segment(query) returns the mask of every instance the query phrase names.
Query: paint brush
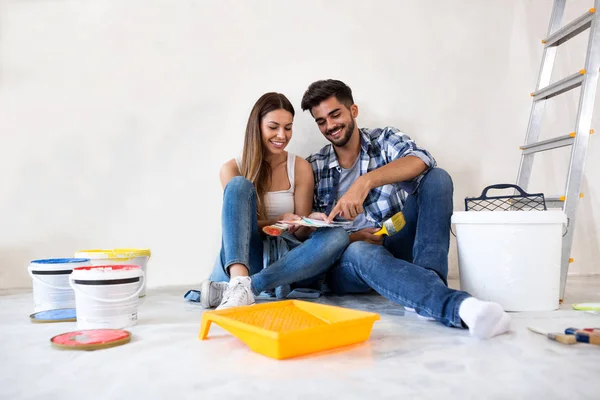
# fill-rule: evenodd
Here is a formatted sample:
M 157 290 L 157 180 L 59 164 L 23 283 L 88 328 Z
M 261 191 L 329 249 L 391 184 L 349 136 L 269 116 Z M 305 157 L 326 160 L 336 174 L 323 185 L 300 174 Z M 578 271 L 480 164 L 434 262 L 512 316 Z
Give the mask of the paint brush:
M 551 340 L 552 340 L 565 344 L 576 344 L 577 342 L 575 335 L 570 335 L 558 333 L 551 333 L 545 332 L 539 329 L 528 327 L 529 330 L 535 333 L 543 335 L 547 337 Z
M 288 230 L 289 226 L 290 225 L 279 223 L 263 227 L 263 232 L 271 236 L 279 236 L 283 233 Z
M 374 233 L 374 235 L 386 235 L 391 236 L 399 232 L 406 224 L 406 222 L 402 212 L 399 212 L 394 215 L 388 219 L 383 222 L 383 226 L 380 230 Z

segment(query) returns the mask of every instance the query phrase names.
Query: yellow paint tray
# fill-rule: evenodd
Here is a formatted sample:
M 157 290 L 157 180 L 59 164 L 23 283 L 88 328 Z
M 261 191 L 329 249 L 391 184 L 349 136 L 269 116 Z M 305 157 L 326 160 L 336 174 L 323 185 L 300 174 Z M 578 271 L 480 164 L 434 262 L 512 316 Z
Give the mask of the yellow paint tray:
M 211 323 L 214 322 L 244 342 L 255 352 L 277 359 L 284 359 L 367 341 L 375 321 L 380 319 L 379 314 L 296 300 L 288 300 L 207 312 L 203 314 L 199 338 L 203 340 L 207 339 Z

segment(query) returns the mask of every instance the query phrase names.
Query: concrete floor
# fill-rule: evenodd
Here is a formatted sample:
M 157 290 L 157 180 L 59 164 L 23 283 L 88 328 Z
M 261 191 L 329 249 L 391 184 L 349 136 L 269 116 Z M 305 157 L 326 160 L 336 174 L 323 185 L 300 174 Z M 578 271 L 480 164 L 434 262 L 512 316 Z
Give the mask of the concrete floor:
M 32 307 L 31 292 L 22 290 L 0 291 L 0 361 L 0 399 L 197 399 L 261 398 L 280 399 L 395 398 L 528 399 L 600 399 L 600 346 L 580 344 L 570 346 L 551 341 L 528 331 L 526 326 L 534 326 L 551 331 L 560 331 L 567 327 L 600 327 L 600 314 L 572 311 L 570 303 L 600 301 L 600 277 L 571 277 L 568 283 L 567 296 L 561 310 L 553 312 L 514 313 L 511 333 L 486 341 L 471 338 L 466 330 L 453 329 L 421 319 L 377 295 L 320 298 L 320 302 L 378 312 L 382 319 L 375 323 L 370 340 L 364 344 L 291 360 L 276 361 L 252 352 L 241 342 L 214 324 L 208 341 L 199 341 L 197 337 L 202 310 L 198 305 L 185 302 L 182 297 L 187 288 L 166 288 L 150 291 L 145 303 L 140 308 L 138 325 L 130 329 L 133 335 L 132 342 L 120 347 L 92 352 L 59 351 L 52 348 L 47 340 L 54 335 L 77 329 L 75 323 L 47 324 L 31 324 L 28 317 Z

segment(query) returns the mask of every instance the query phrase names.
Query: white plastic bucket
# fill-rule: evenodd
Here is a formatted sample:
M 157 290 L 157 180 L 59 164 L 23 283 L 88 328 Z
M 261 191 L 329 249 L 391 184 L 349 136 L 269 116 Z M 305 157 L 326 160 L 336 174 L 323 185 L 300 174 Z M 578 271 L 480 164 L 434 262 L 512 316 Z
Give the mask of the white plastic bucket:
M 89 265 L 89 259 L 81 258 L 57 258 L 55 259 L 45 259 L 32 261 L 28 267 L 28 272 L 32 280 L 34 312 L 67 308 L 75 308 L 75 296 L 73 291 L 69 284 L 69 276 L 72 272 L 73 268 L 82 266 Z
M 80 250 L 75 253 L 75 257 L 80 257 L 89 258 L 91 261 L 91 265 L 120 265 L 124 264 L 133 265 L 137 265 L 141 267 L 145 277 L 147 277 L 147 264 L 151 255 L 150 249 L 124 248 L 117 248 L 115 249 L 96 249 Z M 146 278 L 144 281 L 143 287 L 140 293 L 140 297 L 144 297 L 146 294 Z
M 136 325 L 138 317 L 139 294 L 143 288 L 144 274 L 140 266 L 132 265 L 106 265 L 104 266 L 91 266 L 75 268 L 70 276 L 70 283 L 75 292 L 76 301 L 77 323 L 78 329 L 120 329 Z
M 536 311 L 555 310 L 559 307 L 560 272 L 562 237 L 567 219 L 563 211 L 471 211 L 469 212 L 455 212 L 452 219 L 456 232 L 461 289 L 482 300 L 497 302 L 508 311 Z

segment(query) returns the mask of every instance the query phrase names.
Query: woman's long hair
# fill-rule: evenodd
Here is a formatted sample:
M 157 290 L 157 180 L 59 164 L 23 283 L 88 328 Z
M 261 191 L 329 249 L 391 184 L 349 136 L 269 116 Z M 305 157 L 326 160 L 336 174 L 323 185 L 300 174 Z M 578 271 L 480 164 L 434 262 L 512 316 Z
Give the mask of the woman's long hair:
M 259 219 L 267 219 L 264 197 L 271 183 L 271 167 L 265 159 L 265 151 L 262 143 L 261 124 L 262 120 L 267 113 L 277 110 L 283 109 L 289 112 L 294 116 L 295 112 L 293 107 L 289 100 L 282 94 L 273 92 L 269 92 L 260 97 L 255 104 L 250 114 L 247 125 L 241 163 L 241 175 L 254 184 L 257 194 L 257 211 Z

